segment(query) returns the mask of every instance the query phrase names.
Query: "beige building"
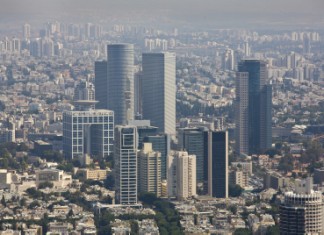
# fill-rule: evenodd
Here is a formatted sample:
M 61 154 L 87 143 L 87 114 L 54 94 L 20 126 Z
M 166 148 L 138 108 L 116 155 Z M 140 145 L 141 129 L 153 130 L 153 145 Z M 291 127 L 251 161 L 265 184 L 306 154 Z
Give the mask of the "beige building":
M 10 172 L 6 169 L 0 169 L 0 188 L 7 188 L 12 182 L 12 172 Z
M 252 174 L 252 162 L 232 162 L 231 165 L 231 170 L 229 174 L 229 179 L 230 183 L 235 185 L 235 184 L 239 185 L 243 188 L 248 186 L 248 182 L 249 178 Z
M 139 192 L 150 192 L 156 194 L 156 196 L 160 197 L 161 195 L 161 154 L 162 153 L 153 151 L 152 147 L 152 143 L 144 143 L 143 149 L 139 152 L 138 157 L 138 186 Z
M 168 158 L 168 193 L 169 197 L 177 197 L 180 201 L 196 195 L 196 155 L 189 155 L 188 152 L 182 151 L 172 151 Z
M 50 222 L 48 225 L 48 232 L 51 234 L 57 234 L 66 235 L 70 234 L 70 233 L 73 229 L 73 225 L 69 223 L 59 222 Z
M 161 197 L 168 197 L 168 191 L 167 184 L 167 180 L 162 180 L 161 183 Z
M 8 229 L 9 230 L 0 231 L 0 235 L 21 235 L 21 231 Z
M 240 185 L 240 187 L 244 188 L 244 187 L 248 186 L 249 173 L 245 171 L 239 170 L 231 170 L 229 178 L 230 184 L 236 185 Z
M 252 162 L 232 162 L 231 165 L 232 167 L 239 168 L 243 171 L 248 172 L 251 176 L 253 173 Z
M 78 173 L 82 178 L 84 180 L 105 180 L 107 177 L 107 170 L 103 169 L 80 169 L 79 168 Z
M 52 182 L 54 188 L 63 188 L 71 184 L 72 182 L 72 176 L 65 173 L 63 172 L 65 171 L 54 169 L 46 169 L 42 170 L 36 171 L 36 184 L 38 188 L 39 184 L 47 182 Z

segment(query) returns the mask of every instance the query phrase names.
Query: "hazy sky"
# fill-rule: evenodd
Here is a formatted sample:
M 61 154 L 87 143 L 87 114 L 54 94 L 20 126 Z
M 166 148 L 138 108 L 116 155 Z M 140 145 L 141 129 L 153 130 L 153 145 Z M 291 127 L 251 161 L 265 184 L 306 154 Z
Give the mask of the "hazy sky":
M 94 15 L 94 13 L 120 16 L 120 18 L 134 14 L 142 16 L 143 20 L 148 16 L 160 16 L 188 22 L 201 22 L 210 24 L 214 23 L 218 24 L 231 22 L 232 24 L 245 22 L 256 23 L 269 22 L 274 24 L 287 22 L 304 23 L 309 25 L 316 24 L 324 24 L 324 0 L 113 0 L 15 0 L 0 0 L 0 19 L 13 18 L 17 17 L 22 18 L 35 18 L 39 15 L 46 15 L 50 17 L 54 17 L 62 13 L 69 14 L 72 16 L 84 14 Z

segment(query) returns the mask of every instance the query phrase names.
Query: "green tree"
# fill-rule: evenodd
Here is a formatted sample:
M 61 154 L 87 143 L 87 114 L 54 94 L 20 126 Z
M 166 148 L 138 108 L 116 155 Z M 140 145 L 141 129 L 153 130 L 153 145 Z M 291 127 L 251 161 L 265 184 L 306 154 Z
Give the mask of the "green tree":
M 52 182 L 46 181 L 47 182 L 40 183 L 38 187 L 38 189 L 53 188 L 53 186 L 54 186 Z
M 274 225 L 276 226 L 271 226 L 267 228 L 266 233 L 266 235 L 276 235 L 280 234 L 280 230 L 278 225 Z
M 282 153 L 276 148 L 270 148 L 266 150 L 265 153 L 266 154 L 270 156 L 270 157 L 274 157 L 275 155 L 279 155 Z
M 73 169 L 74 167 L 72 163 L 64 163 L 59 165 L 58 164 L 57 169 L 62 170 L 66 172 L 73 172 Z
M 43 193 L 42 192 L 37 190 L 34 188 L 28 188 L 26 191 L 31 197 L 35 199 L 39 199 L 43 197 Z
M 322 155 L 324 154 L 324 150 L 320 143 L 317 141 L 312 141 L 304 143 L 304 147 L 307 149 L 302 153 L 300 160 L 305 163 L 309 163 L 309 162 L 313 163 L 319 160 Z
M 237 205 L 231 205 L 230 204 L 229 209 L 235 216 L 237 213 L 237 209 L 238 211 Z
M 139 198 L 139 200 L 146 204 L 151 205 L 158 199 L 154 193 L 145 192 L 141 192 L 143 193 L 140 193 Z
M 28 209 L 35 209 L 35 208 L 40 206 L 39 202 L 38 201 L 34 201 L 30 203 L 28 207 Z
M 278 170 L 286 172 L 286 173 L 292 171 L 294 168 L 293 164 L 294 160 L 293 156 L 291 154 L 287 154 L 287 155 L 281 158 L 278 166 Z
M 63 154 L 58 151 L 44 151 L 40 157 L 44 158 L 48 161 L 54 161 L 60 163 L 62 163 L 64 160 Z
M 236 184 L 237 185 L 230 184 L 229 187 L 229 193 L 230 197 L 239 197 L 242 193 L 244 190 L 243 188 Z
M 104 186 L 108 189 L 113 190 L 115 184 L 115 180 L 113 175 L 111 174 L 110 173 L 104 181 Z
M 5 208 L 7 204 L 6 205 L 6 201 L 4 195 L 3 194 L 1 201 L 1 203 Z
M 252 233 L 249 229 L 245 228 L 239 228 L 235 230 L 234 235 L 252 235 Z
M 283 146 L 282 142 L 277 142 L 276 144 L 275 142 L 275 147 L 277 150 L 281 150 Z
M 73 210 L 71 208 L 68 213 L 68 217 L 70 218 L 74 216 Z
M 131 235 L 135 235 L 138 234 L 139 230 L 138 232 L 139 229 L 137 221 L 133 220 L 130 220 L 131 230 Z
M 26 198 L 23 197 L 19 202 L 19 205 L 22 207 L 26 206 Z
M 25 152 L 29 151 L 29 147 L 24 143 L 22 143 L 17 146 L 17 151 L 21 152 L 21 151 Z

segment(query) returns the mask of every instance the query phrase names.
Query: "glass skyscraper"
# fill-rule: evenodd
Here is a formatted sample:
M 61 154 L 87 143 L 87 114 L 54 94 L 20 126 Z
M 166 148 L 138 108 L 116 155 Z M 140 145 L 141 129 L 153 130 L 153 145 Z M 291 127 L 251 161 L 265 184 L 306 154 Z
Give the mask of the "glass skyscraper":
M 65 157 L 72 158 L 81 157 L 85 154 L 96 155 L 102 157 L 106 157 L 112 152 L 114 136 L 114 112 L 109 110 L 89 110 L 87 111 L 67 111 L 63 113 L 63 149 Z
M 107 69 L 107 76 L 108 80 L 107 85 L 107 109 L 114 111 L 115 115 L 115 123 L 118 125 L 126 125 L 128 120 L 134 120 L 134 46 L 131 44 L 112 44 L 107 47 L 108 60 Z M 99 93 L 98 96 L 102 96 Z
M 151 121 L 152 126 L 155 126 L 159 128 L 159 132 L 170 134 L 176 134 L 176 65 L 175 54 L 166 52 L 164 53 L 144 53 L 142 65 L 143 66 L 142 83 L 142 102 L 143 118 Z
M 107 94 L 108 84 L 107 65 L 107 61 L 96 61 L 95 64 L 95 81 L 94 81 L 96 93 L 95 91 L 95 98 L 98 102 L 96 106 L 99 109 L 107 109 L 107 100 L 108 92 Z
M 170 152 L 170 136 L 167 134 L 160 134 L 162 135 L 148 136 L 144 137 L 143 143 L 144 141 L 144 143 L 148 142 L 153 144 L 152 145 L 153 151 L 160 152 L 161 154 L 161 178 L 163 179 L 167 179 L 167 158 Z
M 201 184 L 202 186 L 204 182 L 204 174 L 206 173 L 207 176 L 207 171 L 205 171 L 205 165 L 207 164 L 204 159 L 207 159 L 208 153 L 208 140 L 207 138 L 208 134 L 208 130 L 204 128 L 182 128 L 184 129 L 179 129 L 178 134 L 178 140 L 179 150 L 182 151 L 186 151 L 190 154 L 192 154 L 196 155 L 196 167 L 197 185 Z
M 121 204 L 125 204 L 129 205 L 137 203 L 137 147 L 137 131 L 135 126 L 116 126 L 115 131 L 115 144 L 114 148 L 115 170 L 116 194 L 116 198 L 117 202 Z
M 239 63 L 236 81 L 236 96 L 235 105 L 236 127 L 236 151 L 240 154 L 254 154 L 261 153 L 266 149 L 271 147 L 272 139 L 271 129 L 272 109 L 272 86 L 267 83 L 267 69 L 265 61 L 255 60 L 244 60 Z
M 209 143 L 208 152 L 208 194 L 213 197 L 220 198 L 228 198 L 228 131 L 221 131 L 219 132 L 208 132 L 208 145 Z

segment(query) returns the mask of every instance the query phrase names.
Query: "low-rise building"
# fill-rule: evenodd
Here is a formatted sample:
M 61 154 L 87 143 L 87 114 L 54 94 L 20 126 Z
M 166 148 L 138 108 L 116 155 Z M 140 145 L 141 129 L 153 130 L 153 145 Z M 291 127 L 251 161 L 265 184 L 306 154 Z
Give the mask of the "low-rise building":
M 263 185 L 264 183 L 264 189 L 272 188 L 277 190 L 282 188 L 286 186 L 287 184 L 287 179 L 277 172 L 271 171 L 267 171 L 265 175 L 264 176 L 264 180 Z
M 230 184 L 237 185 L 241 185 L 239 186 L 243 188 L 247 186 L 248 186 L 249 174 L 250 173 L 241 170 L 235 169 L 237 170 L 233 170 L 230 172 L 229 179 Z
M 129 221 L 124 221 L 117 219 L 115 219 L 115 221 L 111 223 L 111 228 L 112 234 L 119 235 L 129 235 L 131 232 L 131 226 Z
M 73 225 L 71 223 L 57 222 L 50 222 L 48 225 L 48 232 L 50 232 L 50 234 L 56 234 L 65 235 L 69 235 L 69 233 L 72 229 L 73 231 Z
M 159 235 L 159 229 L 155 221 L 156 220 L 150 219 L 144 219 L 146 220 L 138 221 L 139 233 L 138 231 L 139 235 Z
M 12 182 L 12 172 L 11 172 L 6 169 L 0 169 L 0 188 L 7 188 Z
M 72 176 L 65 173 L 63 172 L 65 171 L 54 169 L 43 169 L 45 170 L 40 170 L 36 171 L 36 183 L 37 187 L 42 183 L 49 182 L 53 183 L 53 187 L 56 188 L 62 188 L 66 187 L 72 183 Z
M 80 175 L 83 180 L 105 180 L 107 177 L 107 170 L 105 169 L 79 169 L 77 173 L 79 175 Z

